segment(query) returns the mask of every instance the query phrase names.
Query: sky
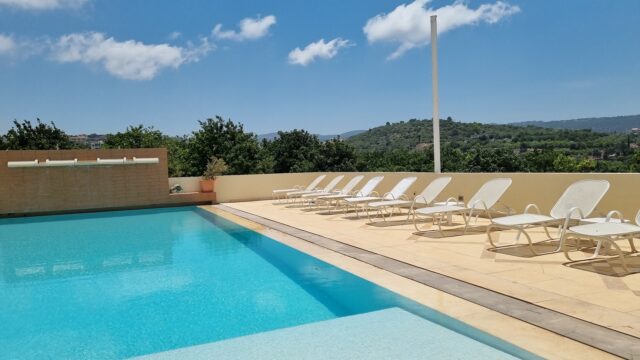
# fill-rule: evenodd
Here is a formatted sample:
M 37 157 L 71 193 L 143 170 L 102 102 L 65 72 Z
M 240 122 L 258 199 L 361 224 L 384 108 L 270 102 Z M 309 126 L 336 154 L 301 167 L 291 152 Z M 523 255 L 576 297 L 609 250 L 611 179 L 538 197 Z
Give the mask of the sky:
M 259 134 L 297 128 L 321 134 L 334 134 L 414 118 L 432 118 L 431 61 L 429 15 L 437 14 L 441 118 L 449 116 L 457 120 L 499 123 L 640 114 L 640 0 L 471 0 L 467 1 L 413 0 L 181 0 L 0 0 L 0 131 L 6 132 L 14 119 L 52 121 L 69 134 L 121 132 L 129 125 L 143 124 L 173 135 L 187 134 L 198 128 L 198 121 L 218 115 L 242 123 L 246 130 Z

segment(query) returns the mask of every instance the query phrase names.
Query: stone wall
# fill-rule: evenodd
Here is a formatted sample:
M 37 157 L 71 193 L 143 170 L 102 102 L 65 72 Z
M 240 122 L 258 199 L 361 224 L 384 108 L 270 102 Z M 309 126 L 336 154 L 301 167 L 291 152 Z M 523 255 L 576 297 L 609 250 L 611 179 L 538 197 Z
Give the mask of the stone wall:
M 0 215 L 59 212 L 157 206 L 196 202 L 205 199 L 213 200 L 212 195 L 201 196 L 190 194 L 175 197 L 169 195 L 168 186 L 167 153 L 165 149 L 106 149 L 102 150 L 20 151 L 0 151 Z M 124 157 L 131 158 L 158 158 L 158 163 L 146 164 L 118 164 L 108 165 L 95 163 L 97 158 L 112 159 Z M 74 166 L 48 166 L 42 165 L 47 160 L 78 160 L 79 164 Z M 12 168 L 7 166 L 9 161 L 31 161 L 37 159 L 40 166 Z

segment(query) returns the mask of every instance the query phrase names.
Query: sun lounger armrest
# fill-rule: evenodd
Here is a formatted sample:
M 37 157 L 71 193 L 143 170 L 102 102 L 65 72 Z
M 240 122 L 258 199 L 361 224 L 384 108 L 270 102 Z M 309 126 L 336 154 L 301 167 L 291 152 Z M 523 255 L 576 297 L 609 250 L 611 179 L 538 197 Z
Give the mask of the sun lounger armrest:
M 581 209 L 577 207 L 572 207 L 567 213 L 564 223 L 563 227 L 564 229 L 568 229 L 569 224 L 572 219 L 572 215 L 576 212 L 578 213 L 579 217 L 579 219 L 584 219 L 585 217 Z
M 402 194 L 397 198 L 401 200 L 407 200 L 408 202 L 409 198 L 406 194 Z
M 411 205 L 411 211 L 412 213 L 415 208 L 415 206 L 419 199 L 423 199 L 424 200 L 424 204 L 428 206 L 429 204 L 426 198 L 422 195 L 418 195 L 416 196 L 415 196 Z
M 535 210 L 535 214 L 539 214 L 541 213 L 539 208 L 536 204 L 532 203 L 530 204 L 529 204 L 525 207 L 524 214 L 529 214 L 531 209 L 533 209 Z
M 615 215 L 621 222 L 624 222 L 624 218 L 622 212 L 617 210 L 612 210 L 606 215 L 605 222 L 609 222 Z
M 585 217 L 581 209 L 577 207 L 573 207 L 567 212 L 566 219 L 571 219 L 572 215 L 577 212 L 579 216 L 579 220 L 580 219 L 586 218 Z
M 380 197 L 379 193 L 377 191 L 373 191 L 369 194 L 364 194 L 364 196 Z
M 459 203 L 457 198 L 451 197 L 450 197 L 445 201 L 445 205 L 456 205 Z M 451 204 L 450 203 L 451 201 Z
M 381 197 L 385 199 L 388 197 L 386 196 L 390 196 L 392 200 L 396 200 L 394 196 L 391 192 L 388 192 L 386 193 Z

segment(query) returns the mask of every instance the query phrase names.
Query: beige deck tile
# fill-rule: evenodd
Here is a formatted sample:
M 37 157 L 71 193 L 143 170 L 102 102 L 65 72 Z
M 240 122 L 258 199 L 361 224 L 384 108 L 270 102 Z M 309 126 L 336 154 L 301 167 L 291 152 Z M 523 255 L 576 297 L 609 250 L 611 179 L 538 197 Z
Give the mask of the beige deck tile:
M 541 291 L 537 289 L 516 282 L 495 277 L 495 276 L 479 273 L 456 265 L 439 269 L 438 272 L 451 277 L 479 286 L 510 296 L 522 299 L 528 302 L 535 303 L 552 299 L 559 297 L 560 295 L 545 291 Z
M 585 317 L 585 313 L 588 313 L 590 318 L 596 320 L 601 325 L 612 328 L 620 327 L 626 329 L 625 333 L 640 337 L 640 310 L 637 314 L 620 312 L 587 302 L 577 301 L 574 299 L 563 297 L 537 303 L 538 305 L 553 309 L 575 317 L 581 318 Z
M 552 359 L 580 359 L 584 360 L 589 359 L 616 359 L 618 358 L 610 354 L 576 342 L 566 338 L 553 334 L 529 324 L 522 322 L 515 324 L 509 321 L 509 317 L 499 314 L 479 313 L 460 317 L 461 320 L 477 328 L 490 332 L 494 335 L 503 338 L 508 338 L 510 342 L 516 345 L 524 347 L 537 354 L 545 358 Z
M 640 296 L 628 291 L 619 291 L 610 290 L 604 291 L 582 294 L 580 296 L 581 300 L 605 307 L 624 312 L 628 312 L 640 310 Z
M 583 284 L 572 281 L 568 281 L 561 278 L 557 278 L 557 279 L 535 282 L 527 284 L 530 286 L 561 295 L 566 296 L 581 298 L 579 295 L 595 291 L 594 289 L 587 286 Z
M 553 280 L 558 279 L 554 276 L 542 273 L 538 266 L 534 266 L 533 270 L 521 267 L 516 268 L 503 271 L 493 272 L 490 274 L 499 278 L 516 282 L 523 284 L 527 284 L 535 282 Z

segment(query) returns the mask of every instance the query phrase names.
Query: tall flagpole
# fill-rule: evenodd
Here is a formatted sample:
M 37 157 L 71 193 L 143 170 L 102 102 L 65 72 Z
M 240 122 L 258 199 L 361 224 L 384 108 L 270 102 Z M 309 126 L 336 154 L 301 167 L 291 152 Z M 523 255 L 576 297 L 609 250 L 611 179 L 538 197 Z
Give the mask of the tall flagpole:
M 434 168 L 434 173 L 441 173 L 440 142 L 439 110 L 438 79 L 438 64 L 437 41 L 437 16 L 433 14 L 430 18 L 431 26 L 431 43 L 432 65 L 432 82 L 433 104 L 433 114 L 432 118 L 433 132 Z

